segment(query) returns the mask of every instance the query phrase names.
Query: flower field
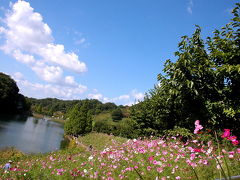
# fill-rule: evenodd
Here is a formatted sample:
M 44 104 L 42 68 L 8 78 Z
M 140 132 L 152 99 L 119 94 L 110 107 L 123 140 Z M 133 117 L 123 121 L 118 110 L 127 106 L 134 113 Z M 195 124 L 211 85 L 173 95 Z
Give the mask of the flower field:
M 92 133 L 85 137 L 81 137 L 77 140 L 85 145 L 69 149 L 55 152 L 47 154 L 33 155 L 24 156 L 19 158 L 13 162 L 12 167 L 9 171 L 0 170 L 0 179 L 105 179 L 109 180 L 116 179 L 151 179 L 155 180 L 176 179 L 200 179 L 204 180 L 211 179 L 228 178 L 228 177 L 240 175 L 240 148 L 238 148 L 237 137 L 232 137 L 229 130 L 225 130 L 221 137 L 207 141 L 202 139 L 203 134 L 199 133 L 201 129 L 199 123 L 195 124 L 197 129 L 194 138 L 184 141 L 179 137 L 154 137 L 143 139 L 138 139 L 128 140 L 104 134 Z M 91 144 L 93 145 L 93 149 L 90 151 L 84 148 Z M 221 143 L 217 142 L 221 139 Z

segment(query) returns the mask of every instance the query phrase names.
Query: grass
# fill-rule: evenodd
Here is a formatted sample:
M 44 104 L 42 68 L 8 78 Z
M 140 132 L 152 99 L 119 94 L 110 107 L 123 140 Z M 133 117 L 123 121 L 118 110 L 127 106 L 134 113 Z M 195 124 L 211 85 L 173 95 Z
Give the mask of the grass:
M 232 146 L 231 149 L 226 150 L 223 144 L 220 145 L 221 151 L 219 151 L 218 147 L 211 142 L 203 142 L 196 134 L 195 139 L 186 142 L 182 142 L 174 137 L 166 139 L 154 137 L 147 139 L 138 139 L 128 140 L 124 138 L 117 137 L 100 133 L 91 133 L 77 139 L 82 145 L 64 150 L 43 154 L 19 156 L 12 165 L 13 169 L 7 172 L 0 170 L 0 179 L 65 179 L 130 179 L 195 179 L 206 180 L 215 179 L 223 177 L 223 172 L 228 176 L 239 175 L 240 169 L 240 149 Z M 90 144 L 94 146 L 93 151 L 89 151 L 86 149 Z M 3 157 L 5 161 L 12 156 Z M 2 160 L 0 166 L 4 165 Z
M 78 138 L 79 142 L 87 146 L 92 145 L 94 149 L 100 151 L 107 147 L 111 146 L 115 143 L 117 143 L 121 144 L 127 141 L 127 139 L 121 137 L 117 137 L 112 135 L 109 135 L 101 133 L 90 133 L 90 134 Z

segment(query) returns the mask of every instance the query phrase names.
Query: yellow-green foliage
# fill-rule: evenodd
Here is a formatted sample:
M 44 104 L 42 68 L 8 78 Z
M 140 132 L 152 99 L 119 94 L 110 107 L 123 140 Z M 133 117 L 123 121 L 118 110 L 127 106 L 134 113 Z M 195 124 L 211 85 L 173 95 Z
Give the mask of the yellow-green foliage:
M 111 113 L 107 112 L 102 112 L 104 113 L 101 113 L 97 115 L 96 114 L 93 118 L 94 121 L 101 121 L 108 120 L 112 120 Z
M 12 160 L 18 159 L 19 158 L 23 156 L 25 156 L 23 155 L 25 154 L 20 151 L 12 147 L 10 147 L 0 150 L 0 164 L 3 160 L 3 162 L 11 159 Z
M 72 149 L 72 148 L 76 148 L 77 146 L 77 145 L 76 141 L 72 139 L 73 140 L 70 140 L 67 148 Z

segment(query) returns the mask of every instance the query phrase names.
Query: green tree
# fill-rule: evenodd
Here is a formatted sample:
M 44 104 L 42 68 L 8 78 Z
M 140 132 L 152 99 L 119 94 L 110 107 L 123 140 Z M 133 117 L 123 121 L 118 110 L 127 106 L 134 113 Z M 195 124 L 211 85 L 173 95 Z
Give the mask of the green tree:
M 111 114 L 113 120 L 116 121 L 121 120 L 123 118 L 123 114 L 120 108 L 113 110 Z
M 89 111 L 88 103 L 86 102 L 80 106 L 79 104 L 75 105 L 69 113 L 68 118 L 66 121 L 64 125 L 64 129 L 66 134 L 75 135 L 82 135 L 88 133 L 92 131 L 92 116 L 90 112 Z
M 143 102 L 139 103 L 131 108 L 131 116 L 138 124 L 138 128 L 145 134 L 147 134 L 148 129 L 160 132 L 163 128 L 171 129 L 175 126 L 185 127 L 191 129 L 194 121 L 200 119 L 203 124 L 216 128 L 233 128 L 237 131 L 240 126 L 240 46 L 240 26 L 239 11 L 240 5 L 238 2 L 236 7 L 233 11 L 234 17 L 231 22 L 220 30 L 215 30 L 213 38 L 209 38 L 206 44 L 201 38 L 201 29 L 198 25 L 192 37 L 183 36 L 182 40 L 179 44 L 179 50 L 174 54 L 177 58 L 176 62 L 166 61 L 163 71 L 164 73 L 158 75 L 159 86 L 156 86 L 148 93 Z
M 215 64 L 216 78 L 218 82 L 219 93 L 222 97 L 217 101 L 209 105 L 209 108 L 219 127 L 224 123 L 225 127 L 232 128 L 236 130 L 239 134 L 240 128 L 240 3 L 237 3 L 235 7 L 232 12 L 234 16 L 230 23 L 218 30 L 214 31 L 214 37 L 210 38 L 210 36 L 207 41 L 208 45 L 209 54 L 211 61 Z
M 15 81 L 9 76 L 3 73 L 0 73 L 0 111 L 3 112 L 16 112 L 17 108 L 17 106 L 18 94 L 19 90 L 17 86 Z

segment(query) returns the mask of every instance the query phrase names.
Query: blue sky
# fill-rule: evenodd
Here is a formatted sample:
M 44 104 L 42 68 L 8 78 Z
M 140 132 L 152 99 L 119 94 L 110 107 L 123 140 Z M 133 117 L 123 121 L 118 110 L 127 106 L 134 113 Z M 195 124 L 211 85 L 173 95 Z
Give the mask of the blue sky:
M 177 45 L 183 35 L 191 35 L 194 31 L 196 25 L 201 26 L 203 39 L 210 35 L 213 31 L 225 25 L 232 17 L 230 11 L 238 1 L 232 0 L 170 0 L 166 1 L 158 0 L 70 0 L 67 1 L 59 0 L 50 1 L 46 0 L 13 1 L 5 0 L 0 0 L 0 71 L 11 75 L 15 80 L 20 88 L 20 92 L 26 96 L 38 98 L 53 97 L 64 99 L 76 99 L 95 98 L 105 102 L 111 101 L 118 104 L 129 105 L 143 98 L 144 94 L 157 83 L 157 74 L 161 73 L 166 59 L 175 60 L 174 53 L 177 49 Z

